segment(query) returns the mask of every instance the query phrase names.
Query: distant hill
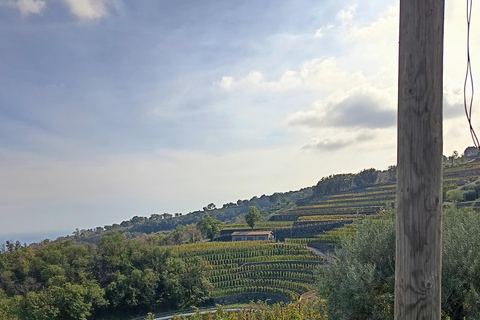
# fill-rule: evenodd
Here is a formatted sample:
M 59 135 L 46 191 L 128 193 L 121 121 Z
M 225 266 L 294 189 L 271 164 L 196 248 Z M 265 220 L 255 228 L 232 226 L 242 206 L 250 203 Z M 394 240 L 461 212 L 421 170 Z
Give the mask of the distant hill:
M 212 203 L 200 210 L 188 213 L 173 213 L 153 214 L 148 217 L 134 216 L 129 220 L 93 229 L 77 229 L 72 236 L 63 237 L 59 239 L 71 239 L 77 242 L 98 243 L 105 232 L 114 231 L 121 233 L 127 238 L 133 238 L 146 234 L 171 231 L 180 226 L 196 223 L 207 213 L 227 224 L 238 224 L 244 222 L 242 218 L 247 211 L 249 206 L 256 206 L 267 221 L 307 221 L 314 222 L 317 216 L 325 214 L 336 215 L 361 214 L 370 214 L 376 212 L 380 208 L 388 204 L 394 203 L 396 182 L 396 166 L 391 166 L 386 170 L 367 169 L 355 174 L 337 174 L 321 178 L 315 186 L 306 187 L 299 190 L 286 192 L 279 192 L 269 195 L 255 196 L 248 200 L 242 200 L 226 203 L 218 207 Z M 480 177 L 480 162 L 476 159 L 467 160 L 463 157 L 453 157 L 444 157 L 444 199 L 451 200 L 455 196 L 454 200 L 462 205 L 473 205 L 479 196 L 480 187 L 476 187 L 475 183 Z

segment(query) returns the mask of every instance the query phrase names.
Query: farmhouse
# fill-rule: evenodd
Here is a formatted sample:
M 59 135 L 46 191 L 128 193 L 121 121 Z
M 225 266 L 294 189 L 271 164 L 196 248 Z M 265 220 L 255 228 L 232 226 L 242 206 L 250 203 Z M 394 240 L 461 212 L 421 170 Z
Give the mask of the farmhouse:
M 273 240 L 273 236 L 272 231 L 267 231 L 263 230 L 265 231 L 237 231 L 232 233 L 232 241 L 246 241 L 265 240 Z

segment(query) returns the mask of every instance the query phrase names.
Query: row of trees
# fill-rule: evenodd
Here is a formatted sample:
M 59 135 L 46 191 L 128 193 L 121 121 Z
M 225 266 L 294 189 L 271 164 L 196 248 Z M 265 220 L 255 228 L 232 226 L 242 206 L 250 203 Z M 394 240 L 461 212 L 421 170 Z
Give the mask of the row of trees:
M 325 298 L 328 319 L 393 319 L 395 272 L 395 222 L 394 211 L 390 209 L 384 213 L 380 219 L 365 219 L 359 226 L 357 231 L 353 236 L 345 234 L 341 238 L 341 244 L 332 257 L 332 263 L 322 266 L 319 272 L 318 281 L 318 292 L 321 298 Z M 480 244 L 480 213 L 470 210 L 458 210 L 451 206 L 444 210 L 443 219 L 442 312 L 444 316 L 448 316 L 451 320 L 480 319 L 480 278 L 478 274 L 480 267 L 480 252 L 477 248 Z
M 367 187 L 372 185 L 376 182 L 378 175 L 378 171 L 372 168 L 363 170 L 357 174 L 343 174 L 331 175 L 327 177 L 323 177 L 314 188 L 314 193 L 317 195 L 328 195 L 337 193 L 348 190 L 355 187 L 360 188 Z
M 222 228 L 222 222 L 206 213 L 203 218 L 197 223 L 197 228 L 200 230 L 203 237 L 208 238 L 212 240 L 219 236 L 220 232 Z M 262 220 L 260 212 L 255 206 L 250 206 L 246 214 L 245 215 L 245 219 L 248 225 L 253 229 L 256 223 Z
M 208 279 L 209 268 L 202 259 L 196 258 L 184 261 L 170 250 L 157 245 L 167 238 L 154 236 L 135 240 L 126 240 L 120 233 L 110 232 L 103 236 L 98 246 L 83 244 L 74 244 L 69 241 L 44 242 L 40 244 L 29 246 L 8 243 L 0 255 L 0 319 L 87 319 L 118 314 L 134 314 L 159 308 L 166 309 L 175 309 L 200 303 L 209 297 L 211 285 Z

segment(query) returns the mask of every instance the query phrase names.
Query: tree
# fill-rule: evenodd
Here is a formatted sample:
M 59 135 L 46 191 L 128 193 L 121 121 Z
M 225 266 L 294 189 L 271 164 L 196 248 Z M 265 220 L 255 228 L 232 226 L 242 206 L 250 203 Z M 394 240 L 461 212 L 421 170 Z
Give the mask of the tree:
M 59 309 L 55 306 L 55 302 L 52 295 L 43 292 L 37 293 L 32 291 L 27 293 L 27 294 L 22 301 L 21 310 L 22 318 L 28 319 L 43 320 L 48 320 L 57 319 L 59 313 Z
M 280 197 L 279 193 L 275 193 L 271 195 L 269 199 L 272 204 L 275 204 L 279 202 L 280 201 Z
M 378 173 L 378 171 L 372 168 L 370 169 L 366 169 L 355 175 L 353 179 L 354 182 L 357 187 L 364 187 L 372 185 L 376 182 Z
M 215 218 L 214 218 L 207 214 L 205 214 L 203 218 L 197 223 L 197 227 L 201 232 L 203 236 L 212 240 L 220 234 L 222 222 Z
M 114 308 L 120 308 L 127 309 L 127 308 L 144 310 L 155 306 L 157 298 L 156 291 L 158 286 L 159 278 L 157 274 L 150 269 L 140 270 L 134 269 L 130 274 L 126 275 L 116 272 L 114 275 L 114 280 L 107 287 L 107 294 Z
M 0 319 L 9 319 L 13 320 L 17 319 L 18 314 L 21 312 L 22 297 L 19 295 L 17 295 L 13 297 L 8 297 L 6 293 L 0 288 Z
M 203 208 L 204 211 L 211 211 L 216 209 L 216 205 L 213 203 L 208 204 L 206 207 Z
M 261 216 L 259 210 L 254 206 L 249 206 L 248 210 L 245 216 L 245 219 L 248 225 L 253 229 L 256 223 L 257 222 L 261 220 Z
M 318 292 L 321 298 L 326 298 L 328 319 L 367 319 L 393 319 L 394 290 L 395 278 L 395 227 L 393 210 L 389 210 L 376 219 L 366 219 L 359 225 L 355 236 L 342 235 L 341 244 L 332 257 L 332 263 L 327 264 L 320 269 L 318 280 Z
M 194 223 L 193 223 L 185 226 L 184 230 L 186 241 L 189 243 L 193 243 L 197 242 L 201 240 L 201 232 Z
M 210 295 L 210 292 L 213 288 L 209 280 L 207 275 L 210 267 L 206 261 L 199 257 L 194 257 L 185 263 L 185 268 L 181 280 L 181 284 L 183 288 L 184 295 L 182 304 L 180 305 L 183 307 L 197 305 L 209 299 Z
M 354 235 L 345 234 L 341 236 L 341 243 L 331 257 L 331 263 L 322 266 L 318 275 L 318 295 L 325 299 L 329 320 L 342 319 L 393 319 L 395 264 L 395 222 L 393 210 L 388 210 L 376 218 L 363 219 Z M 480 268 L 480 253 L 477 249 L 480 243 L 480 214 L 470 209 L 457 210 L 452 204 L 443 211 L 442 298 L 442 314 L 452 320 L 473 319 L 480 319 L 480 278 L 477 273 Z
M 336 193 L 347 190 L 352 187 L 352 184 L 354 175 L 350 174 L 338 174 L 336 175 L 331 175 L 327 177 L 323 177 L 317 184 L 314 188 L 314 193 L 317 195 L 327 195 Z
M 68 320 L 86 320 L 91 313 L 92 303 L 89 296 L 88 289 L 84 286 L 68 283 L 63 284 L 65 285 L 59 286 L 52 285 L 48 289 L 47 294 L 53 298 L 54 304 L 58 309 L 57 319 Z
M 478 231 L 480 227 L 480 217 L 477 212 L 470 209 L 457 210 L 452 204 L 444 210 L 443 219 L 443 238 L 442 299 L 442 309 L 449 316 L 451 320 L 472 319 L 480 319 L 480 306 L 478 302 L 480 299 L 480 279 L 477 272 L 480 268 L 480 252 L 478 249 L 480 242 L 480 234 Z

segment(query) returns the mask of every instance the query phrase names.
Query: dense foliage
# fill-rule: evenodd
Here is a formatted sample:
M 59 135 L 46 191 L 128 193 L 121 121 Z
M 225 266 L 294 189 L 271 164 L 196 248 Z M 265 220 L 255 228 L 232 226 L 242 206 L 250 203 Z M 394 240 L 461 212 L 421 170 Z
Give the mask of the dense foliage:
M 46 242 L 33 246 L 8 243 L 0 255 L 0 319 L 77 319 L 88 319 L 117 314 L 131 314 L 148 311 L 155 308 L 172 309 L 198 304 L 209 297 L 210 284 L 207 279 L 209 269 L 202 259 L 194 258 L 187 261 L 181 259 L 170 249 L 163 248 L 154 243 L 160 239 L 127 240 L 120 234 L 111 231 L 103 236 L 99 245 L 73 244 L 69 242 Z
M 318 282 L 318 292 L 320 296 L 326 299 L 326 306 L 329 319 L 393 319 L 395 271 L 395 226 L 393 210 L 388 210 L 374 219 L 366 219 L 359 223 L 355 233 L 347 233 L 340 236 L 340 244 L 332 258 L 332 263 L 322 266 L 319 271 Z M 480 278 L 478 274 L 480 267 L 480 253 L 478 249 L 480 242 L 480 213 L 468 209 L 458 210 L 451 206 L 444 209 L 443 240 L 442 299 L 442 312 L 452 320 L 469 319 L 480 319 Z
M 356 174 L 341 174 L 331 175 L 327 177 L 323 177 L 314 188 L 314 193 L 318 196 L 326 195 L 330 195 L 338 193 L 354 188 L 364 188 L 373 185 L 377 180 L 379 171 L 372 168 L 370 169 L 366 169 Z
M 261 218 L 260 211 L 254 206 L 250 206 L 245 216 L 246 223 L 253 229 L 256 223 L 260 221 L 261 221 L 262 217 Z
M 326 195 L 338 193 L 352 188 L 352 185 L 354 176 L 351 174 L 339 174 L 337 175 L 331 175 L 327 177 L 322 178 L 314 188 L 315 194 L 320 195 Z
M 198 229 L 200 230 L 203 236 L 212 240 L 217 237 L 220 233 L 222 226 L 222 222 L 217 219 L 212 217 L 208 214 L 205 214 L 205 215 L 197 224 Z

